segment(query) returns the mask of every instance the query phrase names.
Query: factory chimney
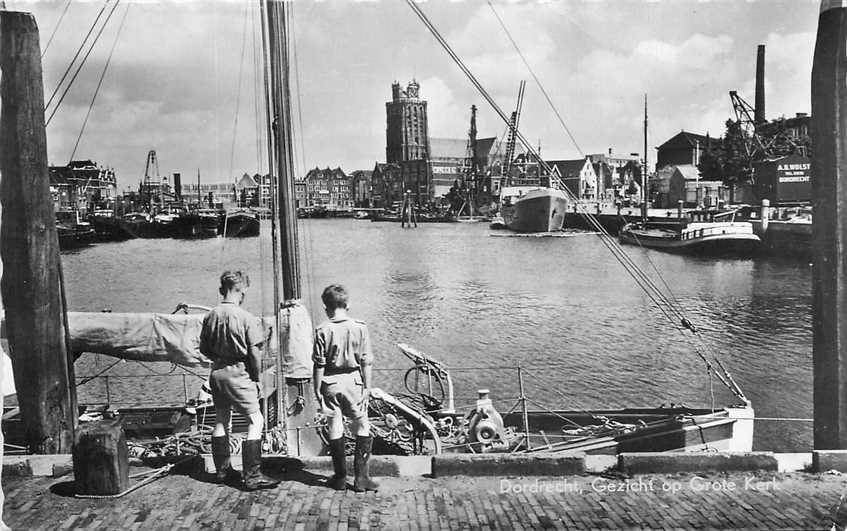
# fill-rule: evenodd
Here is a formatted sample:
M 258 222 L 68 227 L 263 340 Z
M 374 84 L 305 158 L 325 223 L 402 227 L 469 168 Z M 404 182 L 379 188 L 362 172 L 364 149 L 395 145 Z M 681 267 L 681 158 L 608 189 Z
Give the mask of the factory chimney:
M 755 106 L 754 115 L 755 123 L 758 124 L 766 122 L 765 111 L 765 45 L 759 44 L 757 50 L 756 76 L 755 87 Z

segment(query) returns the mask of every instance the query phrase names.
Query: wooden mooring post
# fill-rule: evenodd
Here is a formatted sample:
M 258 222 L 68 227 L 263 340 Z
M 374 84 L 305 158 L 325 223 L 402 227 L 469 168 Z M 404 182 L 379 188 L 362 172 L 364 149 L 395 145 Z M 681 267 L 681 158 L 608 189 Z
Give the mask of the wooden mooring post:
M 2 209 L 0 220 L 0 255 L 4 267 L 0 288 L 5 307 L 8 340 L 20 409 L 29 451 L 35 453 L 71 453 L 77 419 L 73 364 L 66 349 L 59 252 L 54 211 L 50 193 L 44 115 L 44 102 L 38 28 L 33 14 L 0 10 L 0 173 L 0 202 Z
M 814 155 L 812 159 L 813 221 L 813 287 L 814 349 L 813 353 L 814 377 L 814 448 L 819 450 L 834 449 L 847 449 L 847 54 L 847 10 L 841 0 L 822 0 L 813 64 L 811 90 L 812 108 L 812 123 L 811 132 Z

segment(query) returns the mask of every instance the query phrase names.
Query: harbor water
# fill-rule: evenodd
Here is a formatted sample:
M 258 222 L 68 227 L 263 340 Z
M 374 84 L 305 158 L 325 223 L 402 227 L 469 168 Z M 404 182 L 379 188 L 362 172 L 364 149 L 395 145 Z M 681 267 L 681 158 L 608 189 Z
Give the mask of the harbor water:
M 299 221 L 304 297 L 315 320 L 324 318 L 319 296 L 324 285 L 337 282 L 349 287 L 352 314 L 369 323 L 379 368 L 374 385 L 396 392 L 410 363 L 395 346 L 405 342 L 446 363 L 456 384 L 457 409 L 472 406 L 478 388 L 489 388 L 502 411 L 512 406 L 518 394 L 517 365 L 521 365 L 530 407 L 564 409 L 642 407 L 676 404 L 707 407 L 738 402 L 716 379 L 712 380 L 694 348 L 699 345 L 720 357 L 752 402 L 757 414 L 755 450 L 808 451 L 812 445 L 812 423 L 804 420 L 778 421 L 773 418 L 809 419 L 812 415 L 812 368 L 811 267 L 807 262 L 769 257 L 747 259 L 695 258 L 626 247 L 633 260 L 659 283 L 666 282 L 680 306 L 701 330 L 704 344 L 677 330 L 652 303 L 595 235 L 580 233 L 559 237 L 493 237 L 486 224 L 425 224 L 404 231 L 398 224 L 342 219 L 311 219 Z M 191 240 L 135 240 L 102 244 L 62 254 L 69 307 L 73 311 L 170 312 L 181 302 L 211 306 L 217 301 L 217 280 L 222 269 L 235 268 L 248 272 L 252 283 L 244 306 L 255 313 L 271 313 L 273 299 L 270 224 L 264 220 L 260 238 Z M 108 400 L 116 406 L 179 403 L 196 393 L 206 369 L 186 371 L 163 364 L 113 363 L 113 359 L 85 354 L 76 364 L 77 379 L 100 373 L 101 377 L 79 385 L 80 402 Z

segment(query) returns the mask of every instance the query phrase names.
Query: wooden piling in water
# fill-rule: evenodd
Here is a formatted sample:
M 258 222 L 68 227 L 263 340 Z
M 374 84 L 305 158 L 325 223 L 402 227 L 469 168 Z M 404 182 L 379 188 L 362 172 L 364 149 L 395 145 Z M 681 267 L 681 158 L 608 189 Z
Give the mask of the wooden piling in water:
M 847 449 L 847 167 L 847 47 L 847 11 L 842 1 L 824 0 L 821 5 L 813 65 L 811 86 L 812 114 L 811 137 L 815 147 L 812 161 L 813 217 L 813 314 L 814 346 L 813 350 L 814 382 L 814 449 Z
M 29 13 L 0 11 L 0 169 L 0 202 L 2 209 L 0 220 L 0 254 L 4 267 L 0 288 L 5 306 L 8 338 L 20 409 L 29 451 L 35 453 L 70 453 L 77 419 L 73 366 L 65 344 L 64 313 L 61 297 L 60 262 L 54 211 L 50 193 L 44 118 L 44 102 L 38 28 L 34 17 Z

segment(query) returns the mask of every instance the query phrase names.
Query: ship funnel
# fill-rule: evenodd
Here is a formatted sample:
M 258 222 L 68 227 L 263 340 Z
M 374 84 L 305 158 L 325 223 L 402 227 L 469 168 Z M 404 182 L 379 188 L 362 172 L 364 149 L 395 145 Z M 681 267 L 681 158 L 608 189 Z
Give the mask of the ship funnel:
M 757 124 L 766 122 L 765 111 L 765 45 L 759 44 L 757 50 L 756 76 L 755 87 L 755 102 L 754 119 Z

